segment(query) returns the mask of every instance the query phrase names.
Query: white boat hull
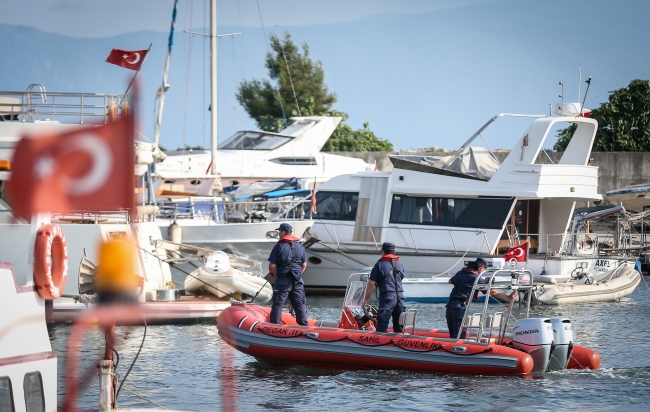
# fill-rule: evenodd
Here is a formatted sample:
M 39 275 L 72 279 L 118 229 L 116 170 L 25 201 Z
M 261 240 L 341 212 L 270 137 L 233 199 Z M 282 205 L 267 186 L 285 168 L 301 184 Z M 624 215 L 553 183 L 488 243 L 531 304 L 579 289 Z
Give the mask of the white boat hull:
M 165 239 L 169 240 L 216 250 L 228 249 L 234 254 L 247 257 L 254 260 L 266 261 L 274 244 L 278 242 L 276 238 L 267 238 L 266 233 L 277 229 L 280 223 L 288 223 L 292 225 L 296 236 L 300 236 L 313 225 L 313 221 L 309 220 L 284 221 L 280 222 L 274 221 L 243 223 L 215 223 L 209 220 L 193 219 L 184 219 L 175 221 L 181 228 L 181 239 L 170 239 L 168 231 L 169 225 L 173 222 L 168 219 L 156 219 Z
M 589 285 L 585 284 L 577 284 L 570 282 L 553 285 L 545 285 L 538 289 L 535 296 L 538 302 L 547 305 L 554 305 L 576 303 L 588 302 L 611 301 L 619 299 L 632 293 L 641 281 L 641 276 L 637 271 L 630 267 L 625 266 L 620 269 L 618 275 L 614 279 L 605 281 L 598 282 Z
M 224 273 L 217 274 L 209 273 L 202 268 L 199 268 L 186 277 L 184 285 L 187 291 L 193 294 L 199 294 L 202 290 L 220 298 L 228 297 L 238 293 L 244 294 L 251 297 L 255 297 L 256 303 L 265 303 L 271 300 L 273 294 L 273 290 L 271 284 L 263 278 L 250 275 L 233 268 Z

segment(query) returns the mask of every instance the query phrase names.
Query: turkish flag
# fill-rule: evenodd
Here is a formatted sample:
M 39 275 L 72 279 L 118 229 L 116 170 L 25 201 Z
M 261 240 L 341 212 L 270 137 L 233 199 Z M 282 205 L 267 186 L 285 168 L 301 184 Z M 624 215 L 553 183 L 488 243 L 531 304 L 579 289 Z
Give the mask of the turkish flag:
M 127 115 L 105 125 L 81 128 L 58 134 L 42 134 L 23 137 L 16 147 L 12 162 L 12 172 L 8 185 L 8 191 L 15 214 L 29 220 L 32 214 L 42 212 L 66 213 L 73 210 L 94 211 L 117 210 L 121 208 L 134 208 L 134 121 L 131 115 Z
M 527 262 L 528 246 L 528 241 L 518 246 L 507 249 L 509 250 L 504 255 L 504 259 L 507 261 L 514 259 L 518 262 Z
M 131 51 L 116 49 L 114 48 L 109 55 L 106 61 L 113 64 L 129 69 L 138 71 L 140 68 L 149 50 L 137 50 Z

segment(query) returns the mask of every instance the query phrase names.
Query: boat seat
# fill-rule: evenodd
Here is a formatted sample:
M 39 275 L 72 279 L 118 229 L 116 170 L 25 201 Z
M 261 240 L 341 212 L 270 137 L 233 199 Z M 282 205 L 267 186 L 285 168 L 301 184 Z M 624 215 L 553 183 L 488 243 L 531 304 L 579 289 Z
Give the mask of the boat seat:
M 403 328 L 404 333 L 406 333 L 406 328 L 411 326 L 411 334 L 414 334 L 416 322 L 417 310 L 413 309 L 410 309 L 405 312 L 401 312 L 399 319 L 399 323 Z
M 477 340 L 478 334 L 481 327 L 482 319 L 483 317 L 481 313 L 477 313 L 466 318 L 465 323 L 462 327 L 466 332 L 466 340 Z
M 485 326 L 484 333 L 487 337 L 483 339 L 489 338 L 491 342 L 495 339 L 491 338 L 493 334 L 501 335 L 502 324 L 505 318 L 503 312 L 497 312 L 492 315 L 487 317 L 485 321 Z

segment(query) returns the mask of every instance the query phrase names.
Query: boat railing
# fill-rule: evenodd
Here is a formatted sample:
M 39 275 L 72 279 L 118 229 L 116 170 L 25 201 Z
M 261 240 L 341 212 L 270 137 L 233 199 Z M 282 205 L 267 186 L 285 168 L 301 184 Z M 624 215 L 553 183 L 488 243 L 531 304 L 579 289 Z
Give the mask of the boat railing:
M 73 211 L 66 213 L 52 213 L 51 220 L 66 223 L 93 224 L 107 223 L 122 224 L 127 224 L 132 221 L 128 210 L 122 210 L 118 211 Z
M 311 200 L 299 199 L 277 199 L 242 201 L 230 201 L 215 197 L 211 199 L 195 200 L 190 196 L 187 200 L 179 199 L 172 201 L 160 201 L 156 203 L 159 208 L 159 217 L 174 219 L 199 219 L 217 223 L 240 222 L 299 220 L 311 219 L 311 212 L 305 212 L 305 204 Z
M 476 340 L 490 342 L 491 336 L 485 336 L 484 331 L 491 333 L 494 328 L 498 326 L 498 335 L 496 341 L 497 344 L 502 344 L 511 319 L 514 300 L 513 298 L 509 303 L 505 317 L 502 312 L 489 316 L 487 315 L 491 289 L 496 289 L 523 292 L 525 302 L 520 302 L 520 305 L 525 304 L 525 318 L 529 316 L 530 305 L 532 297 L 533 283 L 533 273 L 529 270 L 521 270 L 501 269 L 494 271 L 485 271 L 476 277 L 472 290 L 469 295 L 471 297 L 480 292 L 484 293 L 486 297 L 480 314 L 470 311 L 470 307 L 474 304 L 470 298 L 465 312 L 459 333 L 455 338 L 459 340 L 463 330 L 469 331 L 474 329 Z M 502 280 L 505 276 L 509 281 L 505 282 Z M 479 279 L 484 279 L 484 283 L 479 283 Z
M 118 114 L 120 110 L 120 105 L 125 99 L 125 95 L 85 93 L 47 92 L 43 86 L 35 84 L 29 86 L 28 91 L 22 92 L 0 91 L 0 115 L 6 121 L 14 121 L 26 123 L 32 123 L 46 120 L 63 122 L 73 124 L 83 124 L 90 120 L 98 120 L 103 123 L 108 122 L 110 108 L 114 107 Z
M 415 253 L 422 251 L 437 250 L 447 250 L 452 251 L 455 255 L 461 253 L 466 254 L 470 252 L 479 253 L 491 253 L 492 249 L 486 231 L 479 229 L 469 229 L 461 228 L 457 229 L 441 228 L 407 228 L 396 226 L 387 226 L 359 225 L 352 223 L 333 222 L 333 223 L 326 222 L 321 220 L 320 222 L 336 244 L 338 248 L 341 248 L 343 242 L 339 239 L 339 231 L 347 231 L 349 236 L 350 228 L 354 231 L 360 229 L 367 230 L 372 240 L 356 242 L 355 243 L 374 245 L 376 250 L 380 249 L 382 241 L 382 235 L 387 231 L 397 231 L 401 237 L 391 236 L 390 241 L 395 244 L 397 249 L 412 251 Z M 453 245 L 453 249 L 444 249 L 427 247 L 423 247 L 417 243 L 416 239 L 422 234 L 428 235 L 427 239 L 431 239 L 431 236 L 436 236 L 430 232 L 446 234 L 449 242 L 444 243 Z M 468 247 L 461 246 L 468 243 Z M 345 237 L 353 238 L 354 235 Z M 388 238 L 384 235 L 384 239 Z M 478 244 L 475 242 L 479 240 Z
M 569 255 L 573 256 L 588 255 L 599 255 L 606 254 L 604 246 L 610 245 L 614 247 L 616 240 L 616 235 L 612 233 L 604 233 L 592 232 L 586 233 L 582 232 L 575 237 L 576 246 L 574 249 L 572 237 L 569 233 L 553 233 L 549 234 L 533 233 L 519 233 L 517 237 L 510 238 L 510 247 L 514 247 L 532 239 L 544 240 L 540 244 L 538 248 L 539 253 L 545 249 L 547 255 L 556 256 Z M 557 241 L 552 240 L 557 239 Z

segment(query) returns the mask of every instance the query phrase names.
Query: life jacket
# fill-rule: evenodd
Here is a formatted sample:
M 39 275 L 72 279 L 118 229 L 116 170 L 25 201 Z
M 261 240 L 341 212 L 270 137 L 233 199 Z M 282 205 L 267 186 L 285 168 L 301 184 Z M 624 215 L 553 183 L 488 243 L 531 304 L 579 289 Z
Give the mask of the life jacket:
M 292 258 L 290 261 L 286 261 L 282 262 L 284 267 L 288 267 L 291 268 L 291 266 L 295 263 L 297 263 L 297 258 L 295 248 L 295 242 L 299 241 L 299 238 L 296 237 L 291 234 L 286 234 L 286 235 L 279 239 L 278 243 L 283 242 L 290 243 L 292 254 Z

